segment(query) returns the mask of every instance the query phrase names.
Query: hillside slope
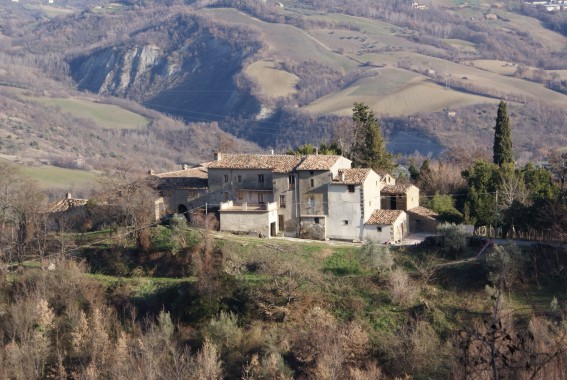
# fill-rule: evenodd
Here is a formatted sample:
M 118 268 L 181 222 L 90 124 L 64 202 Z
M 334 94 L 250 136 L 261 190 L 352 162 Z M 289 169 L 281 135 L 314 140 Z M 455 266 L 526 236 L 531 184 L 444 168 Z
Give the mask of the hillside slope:
M 251 32 L 246 29 L 224 29 L 220 26 L 212 26 L 204 19 L 191 15 L 182 14 L 147 25 L 144 29 L 134 31 L 126 37 L 104 47 L 84 54 L 70 60 L 71 75 L 76 81 L 79 89 L 131 99 L 160 111 L 183 117 L 186 121 L 217 120 L 236 114 L 248 116 L 259 112 L 259 104 L 245 85 L 239 88 L 236 83 L 243 68 L 243 61 L 261 49 L 261 44 L 248 35 L 246 39 L 238 40 L 233 34 Z
M 396 119 L 386 122 L 387 136 L 399 136 L 414 133 L 436 145 L 432 150 L 415 145 L 398 151 L 409 153 L 416 149 L 424 154 L 441 152 L 436 142 L 450 147 L 473 135 L 475 144 L 489 146 L 492 120 L 484 116 L 495 112 L 495 104 L 503 98 L 509 101 L 518 155 L 529 156 L 544 154 L 548 147 L 567 145 L 567 137 L 560 127 L 567 121 L 567 84 L 562 78 L 565 62 L 564 36 L 546 29 L 534 19 L 502 8 L 492 9 L 448 4 L 418 10 L 405 3 L 362 4 L 352 1 L 287 1 L 282 8 L 269 1 L 265 3 L 246 0 L 236 3 L 228 1 L 194 2 L 150 0 L 141 3 L 125 2 L 88 8 L 64 17 L 39 17 L 30 22 L 30 14 L 4 31 L 6 42 L 1 50 L 6 59 L 34 68 L 67 85 L 70 77 L 80 90 L 132 100 L 158 111 L 182 118 L 186 123 L 216 121 L 222 130 L 265 146 L 283 149 L 307 142 L 315 143 L 333 138 L 335 122 L 341 117 L 350 117 L 353 102 L 368 103 L 380 117 Z M 5 72 L 18 76 L 13 66 Z

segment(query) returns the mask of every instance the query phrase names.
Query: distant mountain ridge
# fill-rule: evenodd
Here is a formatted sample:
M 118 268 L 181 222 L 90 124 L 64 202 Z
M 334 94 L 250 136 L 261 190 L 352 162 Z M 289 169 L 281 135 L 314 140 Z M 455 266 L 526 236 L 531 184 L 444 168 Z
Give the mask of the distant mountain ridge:
M 414 152 L 437 155 L 446 147 L 459 146 L 465 139 L 471 146 L 490 146 L 495 108 L 501 97 L 509 100 L 516 147 L 522 157 L 543 156 L 549 147 L 567 146 L 567 135 L 562 127 L 567 123 L 567 90 L 566 37 L 543 27 L 535 18 L 526 16 L 511 2 L 505 7 L 491 9 L 488 3 L 475 7 L 433 3 L 422 10 L 412 7 L 411 2 L 374 2 L 301 0 L 284 2 L 282 7 L 271 1 L 242 0 L 238 2 L 224 1 L 143 0 L 96 6 L 86 2 L 72 14 L 31 18 L 41 13 L 41 8 L 30 12 L 12 5 L 0 5 L 0 11 L 20 12 L 21 23 L 11 22 L 4 32 L 10 42 L 0 46 L 5 62 L 14 62 L 11 73 L 21 75 L 14 68 L 21 64 L 40 71 L 68 86 L 110 97 L 125 98 L 189 122 L 217 122 L 220 129 L 268 148 L 285 149 L 305 143 L 316 143 L 332 139 L 338 125 L 350 117 L 353 103 L 362 102 L 369 105 L 383 121 L 385 134 L 395 152 L 410 154 Z M 497 18 L 485 18 L 486 6 Z M 66 12 L 74 5 L 67 1 Z
M 80 89 L 107 95 L 129 98 L 156 110 L 182 117 L 189 122 L 219 120 L 231 115 L 252 116 L 260 111 L 259 101 L 252 96 L 249 86 L 239 75 L 243 69 L 243 61 L 262 49 L 261 43 L 253 39 L 253 35 L 248 35 L 246 40 L 236 42 L 231 36 L 231 27 L 221 31 L 222 25 L 211 25 L 206 19 L 193 15 L 179 15 L 143 30 L 133 32 L 124 39 L 73 58 L 69 62 L 71 74 Z M 147 43 L 152 40 L 160 42 Z

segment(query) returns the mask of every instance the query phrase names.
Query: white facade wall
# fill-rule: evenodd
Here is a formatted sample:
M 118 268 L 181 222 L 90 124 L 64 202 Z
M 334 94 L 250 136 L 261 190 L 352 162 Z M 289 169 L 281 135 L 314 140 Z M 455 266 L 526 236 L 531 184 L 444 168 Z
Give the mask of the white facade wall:
M 363 240 L 371 240 L 375 241 L 379 243 L 383 243 L 392 241 L 393 230 L 393 226 L 385 226 L 369 225 L 365 225 L 364 227 Z
M 364 231 L 363 238 L 377 241 L 383 243 L 385 242 L 400 241 L 409 234 L 409 216 L 407 213 L 403 212 L 392 225 L 364 225 Z
M 334 165 L 330 168 L 330 172 L 332 173 L 332 177 L 336 177 L 338 175 L 338 171 L 341 169 L 350 169 L 352 166 L 352 161 L 346 158 L 341 156 Z
M 278 232 L 278 216 L 277 209 L 275 204 L 268 204 L 268 210 L 240 210 L 229 207 L 220 210 L 220 231 L 241 232 L 257 231 L 263 235 L 268 237 L 272 236 L 271 227 L 273 222 L 275 225 L 275 231 Z M 221 205 L 225 205 L 233 202 L 228 202 Z
M 353 240 L 358 240 L 362 239 L 362 230 L 364 225 L 364 221 L 361 217 L 362 215 L 360 202 L 362 190 L 361 186 L 356 186 L 353 192 L 349 192 L 347 185 L 341 184 L 330 184 L 328 188 L 329 212 L 327 223 L 327 237 L 332 239 Z
M 364 205 L 363 214 L 363 223 L 369 219 L 371 215 L 374 210 L 380 209 L 381 204 L 380 183 L 380 178 L 378 174 L 373 171 L 370 171 L 362 186 L 363 192 L 363 207 Z
M 380 177 L 372 170 L 365 180 L 362 186 L 358 185 L 354 186 L 354 192 L 349 192 L 349 186 L 341 183 L 331 183 L 328 187 L 328 207 L 329 215 L 327 225 L 327 236 L 332 239 L 353 240 L 362 240 L 364 235 L 364 222 L 369 219 L 373 211 L 380 208 Z

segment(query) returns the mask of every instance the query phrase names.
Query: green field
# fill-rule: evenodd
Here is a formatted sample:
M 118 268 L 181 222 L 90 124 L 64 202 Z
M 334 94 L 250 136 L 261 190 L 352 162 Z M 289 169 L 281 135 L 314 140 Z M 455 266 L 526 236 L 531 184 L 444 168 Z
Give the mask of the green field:
M 98 181 L 97 183 L 98 174 L 96 173 L 78 170 L 62 168 L 46 165 L 42 166 L 36 166 L 30 167 L 26 166 L 22 168 L 22 173 L 25 175 L 38 181 L 41 188 L 44 189 L 69 191 L 78 190 L 86 190 L 98 187 Z
M 30 97 L 25 97 L 31 100 L 33 100 L 50 107 L 58 107 L 61 111 L 72 115 L 78 117 L 90 119 L 103 128 L 120 129 L 138 129 L 147 126 L 149 122 L 145 117 L 115 105 L 99 103 L 87 99 L 69 98 Z

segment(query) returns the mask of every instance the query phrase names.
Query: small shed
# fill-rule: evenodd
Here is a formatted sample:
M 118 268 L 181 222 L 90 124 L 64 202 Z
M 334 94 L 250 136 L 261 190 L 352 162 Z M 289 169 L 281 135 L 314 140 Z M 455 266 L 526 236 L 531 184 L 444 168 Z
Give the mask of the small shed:
M 410 231 L 413 233 L 430 233 L 435 234 L 437 231 L 437 227 L 439 223 L 438 219 L 438 214 L 432 210 L 429 209 L 422 206 L 418 206 L 407 211 L 409 216 L 410 224 Z
M 278 216 L 277 212 L 278 208 L 277 202 L 273 202 L 265 204 L 248 204 L 246 203 L 236 204 L 232 201 L 229 201 L 220 203 L 220 231 L 248 233 L 252 231 L 256 231 L 260 234 L 266 237 L 276 236 L 278 229 Z
M 408 214 L 402 210 L 386 210 L 380 209 L 374 211 L 371 216 L 365 224 L 364 229 L 364 239 L 370 239 L 382 242 L 393 242 L 400 241 L 408 234 L 409 218 Z

